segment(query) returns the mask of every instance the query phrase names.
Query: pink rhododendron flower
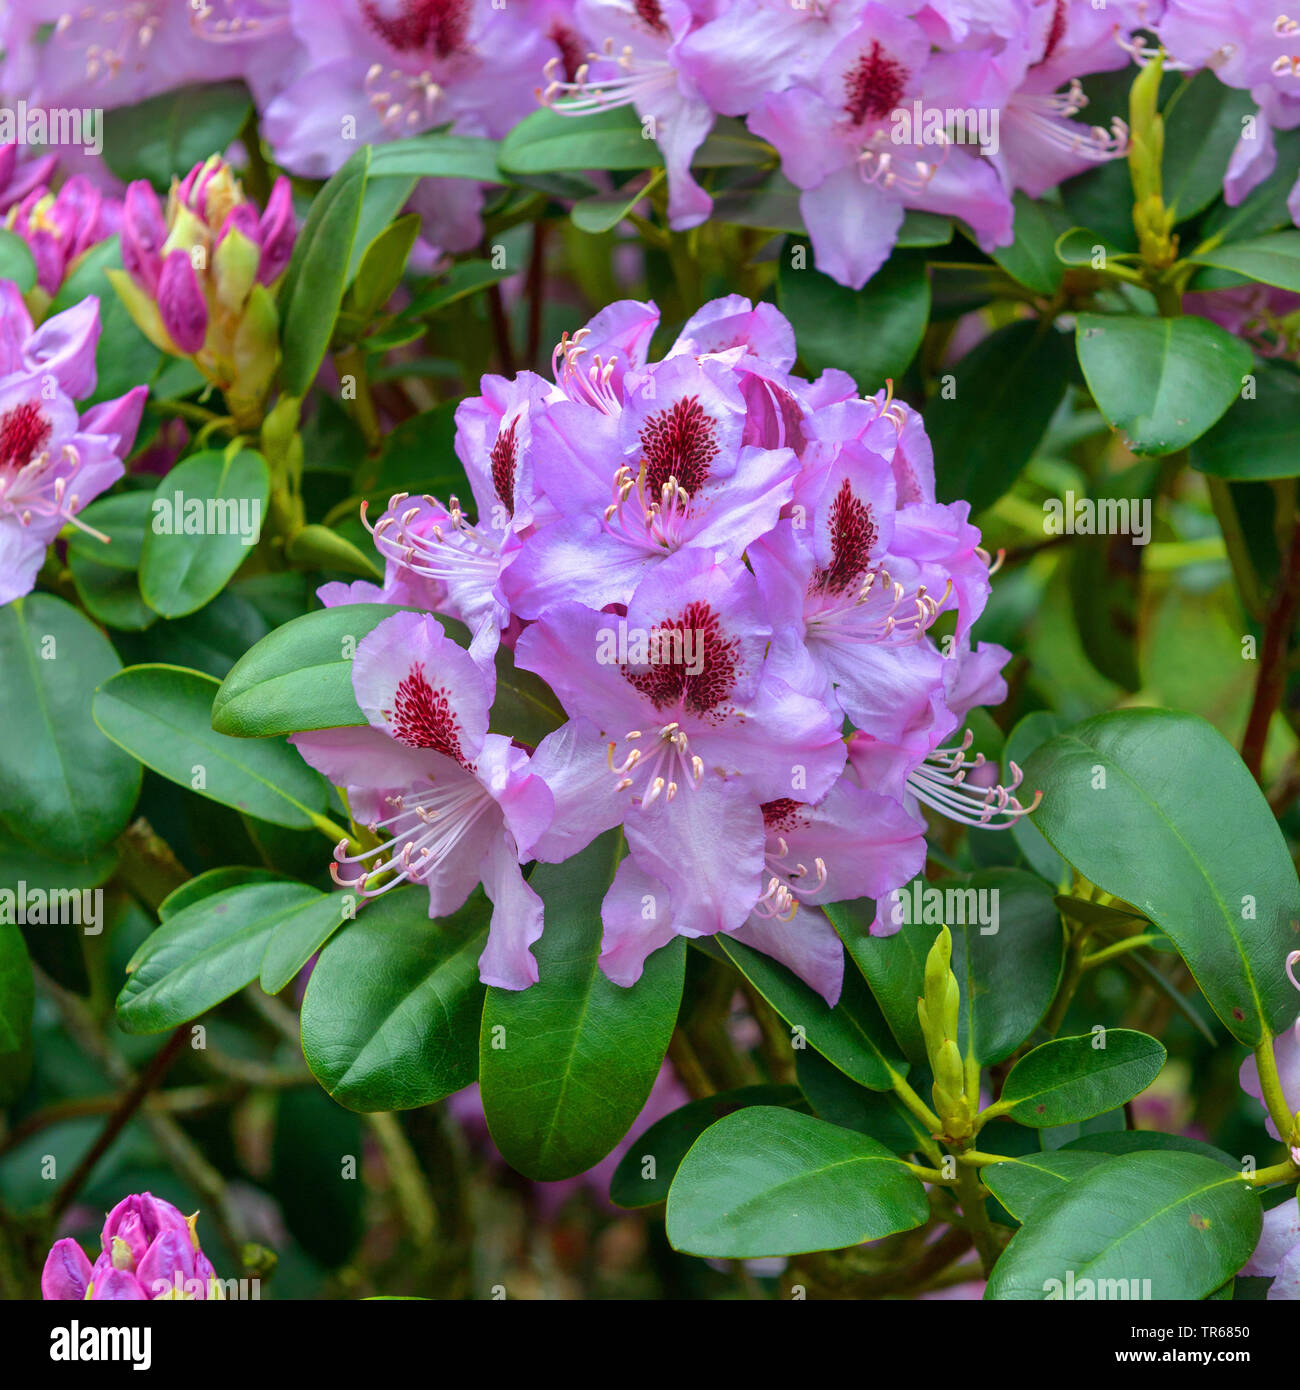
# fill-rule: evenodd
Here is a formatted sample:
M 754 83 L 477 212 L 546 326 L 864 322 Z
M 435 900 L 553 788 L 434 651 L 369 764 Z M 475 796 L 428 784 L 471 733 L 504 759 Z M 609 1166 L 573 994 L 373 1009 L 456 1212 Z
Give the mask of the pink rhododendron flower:
M 31 591 L 49 545 L 66 524 L 78 525 L 75 514 L 121 477 L 139 425 L 147 388 L 140 385 L 121 397 L 79 413 L 75 402 L 92 394 L 95 383 L 95 350 L 100 335 L 99 302 L 92 296 L 35 329 L 15 285 L 0 280 L 0 605 Z
M 336 849 L 337 879 L 372 897 L 408 880 L 428 888 L 430 917 L 443 917 L 458 909 L 480 881 L 494 905 L 489 940 L 479 965 L 484 982 L 516 990 L 537 981 L 537 966 L 529 948 L 542 932 L 542 902 L 524 880 L 519 868 L 551 821 L 553 802 L 549 789 L 531 770 L 529 757 L 507 738 L 487 731 L 491 689 L 472 657 L 449 640 L 433 617 L 400 613 L 382 622 L 358 645 L 353 668 L 353 689 L 370 725 L 292 735 L 292 741 L 310 764 L 347 790 L 351 813 L 380 842 L 373 848 L 349 854 L 346 840 Z

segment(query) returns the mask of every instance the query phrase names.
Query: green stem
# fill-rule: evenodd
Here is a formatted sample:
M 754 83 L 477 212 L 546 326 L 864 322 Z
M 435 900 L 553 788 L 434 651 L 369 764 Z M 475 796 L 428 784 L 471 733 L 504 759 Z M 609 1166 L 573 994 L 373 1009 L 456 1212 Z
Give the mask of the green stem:
M 976 1168 L 958 1163 L 957 1190 L 963 1213 L 967 1219 L 985 1277 L 990 1274 L 998 1255 L 997 1244 L 985 1206 L 983 1193 Z
M 1295 1183 L 1300 1177 L 1300 1169 L 1289 1159 L 1278 1164 L 1262 1169 L 1250 1174 L 1242 1173 L 1242 1179 L 1253 1187 L 1282 1182 Z
M 1278 1073 L 1272 1034 L 1267 1034 L 1254 1051 L 1262 1094 L 1270 1116 L 1284 1142 L 1288 1141 L 1294 1122 L 1294 1118 L 1286 1099 Z
M 1116 957 L 1161 940 L 1160 934 L 1146 933 L 1119 941 L 1096 952 L 1083 956 L 1080 965 L 1081 972 L 1092 969 Z
M 902 1076 L 891 1069 L 890 1074 L 891 1085 L 900 1100 L 907 1108 L 925 1127 L 928 1133 L 937 1134 L 942 1132 L 943 1124 L 935 1112 L 928 1107 L 921 1098 Z

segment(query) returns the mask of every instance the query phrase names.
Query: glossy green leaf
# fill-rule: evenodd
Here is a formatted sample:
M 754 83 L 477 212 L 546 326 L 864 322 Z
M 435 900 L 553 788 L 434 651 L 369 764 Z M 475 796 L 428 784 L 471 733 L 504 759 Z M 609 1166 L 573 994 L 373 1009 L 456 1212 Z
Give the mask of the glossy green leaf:
M 491 987 L 483 1011 L 480 1075 L 484 1110 L 494 1142 L 506 1161 L 525 1175 L 542 1182 L 570 1177 L 594 1165 L 617 1144 L 640 1113 L 657 1075 L 675 1025 L 684 978 L 684 941 L 677 939 L 649 956 L 640 979 L 628 989 L 611 983 L 598 966 L 602 935 L 600 905 L 613 879 L 622 846 L 621 831 L 609 831 L 564 864 L 538 864 L 529 882 L 545 903 L 546 931 L 533 948 L 540 981 L 522 992 Z
M 703 1134 L 683 1160 L 669 1192 L 666 1217 L 669 1242 L 677 1249 L 708 1258 L 759 1258 L 846 1247 L 918 1226 L 930 1215 L 924 1187 L 898 1159 L 875 1140 L 793 1111 L 771 1107 L 750 1107 L 722 1119 Z
M 150 607 L 166 618 L 176 618 L 195 612 L 214 598 L 251 554 L 260 534 L 271 482 L 266 462 L 259 453 L 243 449 L 235 451 L 207 451 L 191 456 L 175 466 L 159 483 L 151 506 L 151 520 L 143 535 L 139 577 L 141 595 Z
M 1215 1012 L 1238 1040 L 1254 1047 L 1267 1032 L 1279 1033 L 1295 1019 L 1295 995 L 1282 967 L 1300 921 L 1300 885 L 1283 837 L 1264 797 L 1237 754 L 1211 725 L 1192 715 L 1163 710 L 1128 709 L 1094 717 L 1039 747 L 1026 764 L 1027 783 L 1045 792 L 1034 822 L 1054 847 L 1095 885 L 1133 905 L 1172 938 Z
M 1015 209 L 1014 240 L 1010 246 L 996 249 L 991 253 L 994 260 L 1015 279 L 1039 295 L 1051 296 L 1059 289 L 1064 273 L 1064 267 L 1056 252 L 1057 239 L 1070 229 L 1069 219 L 1063 211 L 1049 204 L 1031 199 L 1023 193 L 1017 193 L 1014 200 Z
M 1114 1159 L 1070 1181 L 1062 1191 L 1034 1204 L 1026 1222 L 997 1262 L 984 1295 L 991 1300 L 1025 1300 L 1074 1297 L 1182 1300 L 1205 1298 L 1239 1270 L 1256 1246 L 1262 1220 L 1259 1198 L 1238 1176 L 1199 1154 L 1140 1152 Z
M 1195 264 L 1210 266 L 1229 271 L 1255 281 L 1300 294 L 1300 230 L 1278 232 L 1264 237 L 1232 242 L 1192 255 L 1187 259 Z
M 1016 1220 L 1023 1222 L 1037 1203 L 1044 1198 L 1060 1191 L 1065 1185 L 1109 1160 L 1106 1155 L 1078 1150 L 1056 1150 L 1051 1152 L 1031 1154 L 1004 1162 L 987 1165 L 980 1169 L 980 1177 L 993 1195 Z
M 1072 1140 L 1066 1147 L 1067 1151 L 1120 1155 L 1141 1151 L 1164 1151 L 1196 1153 L 1212 1159 L 1239 1173 L 1243 1170 L 1241 1160 L 1209 1143 L 1184 1135 L 1148 1130 L 1119 1129 L 1084 1134 Z
M 214 154 L 222 154 L 237 137 L 253 106 L 242 81 L 197 84 L 172 90 L 130 106 L 114 108 L 103 113 L 103 160 L 122 183 L 144 178 L 161 191 L 168 188 L 174 176 L 183 178 L 194 165 Z
M 430 921 L 428 890 L 417 885 L 396 889 L 364 907 L 357 920 L 329 941 L 311 974 L 302 1009 L 302 1052 L 317 1080 L 336 1101 L 356 1111 L 401 1110 L 427 1105 L 473 1082 L 476 1076 L 478 1029 L 484 990 L 478 979 L 478 960 L 485 946 L 490 906 L 480 892 L 450 918 Z
M 867 899 L 851 902 L 826 905 L 823 909 L 839 935 L 848 954 L 864 976 L 895 1041 L 912 1064 L 925 1065 L 927 1053 L 917 1014 L 917 999 L 921 994 L 926 956 L 938 932 L 937 925 L 920 922 L 903 924 L 890 936 L 872 936 L 869 930 L 875 917 L 876 904 Z M 889 900 L 881 903 L 881 912 L 891 911 Z
M 60 856 L 87 859 L 125 829 L 140 789 L 140 768 L 95 729 L 90 717 L 95 688 L 120 670 L 119 659 L 100 631 L 71 605 L 46 594 L 34 593 L 0 608 L 0 707 L 4 712 L 4 734 L 0 741 L 0 806 L 5 821 L 20 839 L 32 841 Z
M 498 143 L 490 139 L 447 132 L 433 132 L 376 146 L 371 155 L 369 174 L 374 179 L 404 176 L 419 178 L 453 178 L 495 183 L 504 181 L 497 159 Z
M 833 1010 L 818 994 L 777 961 L 720 933 L 716 942 L 729 959 L 804 1040 L 849 1077 L 872 1090 L 890 1090 L 895 1076 L 905 1076 L 910 1066 L 898 1048 L 868 986 L 857 971 L 846 968 L 841 996 Z
M 1005 781 L 1012 777 L 1011 763 L 1015 763 L 1022 771 L 1029 755 L 1044 742 L 1064 729 L 1068 721 L 1050 711 L 1035 711 L 1019 721 L 1007 736 L 1003 751 L 1003 776 Z M 1068 874 L 1068 866 L 1045 839 L 1031 817 L 1022 817 L 1015 822 L 1009 832 L 1032 869 L 1050 884 L 1059 885 Z
M 107 544 L 83 530 L 74 530 L 67 543 L 68 562 L 79 597 L 91 616 L 113 628 L 141 631 L 156 622 L 159 615 L 146 604 L 139 591 L 138 573 L 144 535 L 150 523 L 153 494 L 145 490 L 102 497 L 79 512 L 79 521 L 110 537 Z
M 1075 1123 L 1115 1109 L 1142 1092 L 1157 1077 L 1166 1059 L 1166 1050 L 1157 1040 L 1135 1030 L 1099 1027 L 1095 1032 L 1079 1036 L 1054 1039 L 1032 1050 L 1019 1060 L 1008 1075 L 994 1110 L 1032 1128 L 1043 1128 Z
M 392 615 L 410 611 L 384 603 L 350 603 L 302 615 L 275 629 L 241 657 L 221 684 L 210 719 L 215 731 L 237 738 L 265 738 L 323 728 L 343 728 L 367 723 L 352 688 L 352 660 L 360 641 Z M 449 638 L 468 646 L 470 634 L 454 619 L 438 618 Z
M 266 947 L 277 927 L 295 913 L 318 902 L 324 895 L 306 885 L 289 882 L 238 885 L 204 897 L 171 916 L 148 940 L 135 957 L 132 970 L 117 1000 L 117 1020 L 126 1032 L 155 1034 L 194 1019 L 256 979 Z
M 162 776 L 201 795 L 273 824 L 306 829 L 325 808 L 325 785 L 288 744 L 280 740 L 247 741 L 228 737 L 211 729 L 210 710 L 219 682 L 198 672 L 164 665 L 145 665 L 128 668 L 101 685 L 92 704 L 95 723 L 115 743 Z
M 382 580 L 383 570 L 371 555 L 331 528 L 318 524 L 309 524 L 295 533 L 287 544 L 285 553 L 288 559 L 295 564 L 342 571 L 368 580 Z
M 1164 455 L 1186 447 L 1212 427 L 1234 401 L 1253 362 L 1250 347 L 1209 320 L 1191 316 L 1173 319 L 1122 315 L 1109 316 L 1078 314 L 1076 340 L 1080 364 L 1098 407 L 1134 453 Z
M 934 447 L 937 491 L 941 500 L 968 499 L 974 514 L 992 503 L 1012 486 L 1039 443 L 1066 390 L 1072 366 L 1069 341 L 1050 327 L 1021 321 L 998 330 L 975 347 L 951 369 L 953 396 L 935 395 L 925 409 L 925 421 Z
M 800 356 L 813 376 L 831 367 L 849 371 L 865 395 L 875 393 L 889 379 L 900 379 L 918 351 L 930 313 L 930 284 L 923 255 L 895 253 L 860 291 L 851 290 L 814 269 L 811 249 L 805 247 L 805 267 L 793 270 L 789 244 L 781 257 L 778 285 L 779 305 L 794 327 Z
M 281 339 L 283 352 L 281 380 L 286 393 L 300 397 L 306 395 L 326 354 L 348 279 L 366 183 L 371 147 L 367 145 L 358 149 L 315 198 L 297 241 L 280 294 Z
M 315 954 L 321 949 L 343 922 L 356 912 L 356 897 L 345 892 L 326 894 L 289 916 L 276 928 L 267 945 L 260 969 L 260 984 L 265 993 L 274 995 L 286 988 Z
M 611 1179 L 610 1198 L 617 1206 L 630 1209 L 646 1207 L 666 1200 L 671 1183 L 689 1149 L 710 1126 L 727 1115 L 749 1106 L 774 1106 L 799 1107 L 805 1104 L 798 1088 L 790 1085 L 756 1085 L 723 1092 L 685 1104 L 655 1122 L 630 1142 Z
M 266 868 L 232 865 L 212 869 L 187 880 L 166 897 L 158 907 L 159 922 L 164 922 L 182 910 L 215 893 L 246 884 L 279 881 L 283 876 Z
M 211 725 L 218 733 L 243 738 L 261 738 L 295 732 L 365 724 L 366 720 L 356 701 L 352 683 L 352 661 L 357 645 L 382 621 L 404 610 L 390 605 L 361 603 L 314 611 L 292 620 L 262 639 L 237 662 L 222 683 L 212 704 Z
M 1202 472 L 1237 482 L 1290 478 L 1300 475 L 1300 375 L 1286 363 L 1260 361 L 1254 367 L 1253 396 L 1244 395 L 1234 403 L 1218 424 L 1194 443 L 1191 453 L 1192 466 Z

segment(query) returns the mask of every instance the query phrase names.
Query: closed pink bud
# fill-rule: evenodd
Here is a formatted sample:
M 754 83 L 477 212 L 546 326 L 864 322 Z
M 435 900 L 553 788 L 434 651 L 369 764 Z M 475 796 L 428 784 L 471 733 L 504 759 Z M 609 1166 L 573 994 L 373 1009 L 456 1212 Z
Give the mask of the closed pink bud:
M 124 203 L 121 233 L 121 247 L 123 267 L 136 283 L 151 296 L 157 294 L 162 265 L 161 249 L 167 236 L 162 208 L 154 191 L 147 181 L 138 180 L 128 186 Z
M 163 263 L 157 290 L 158 305 L 163 324 L 179 351 L 186 354 L 195 354 L 203 348 L 208 326 L 208 310 L 199 281 L 186 251 L 178 249 L 171 252 Z
M 262 251 L 258 272 L 258 282 L 264 285 L 270 285 L 283 273 L 291 257 L 296 237 L 296 227 L 289 180 L 281 175 L 276 181 L 260 223 Z

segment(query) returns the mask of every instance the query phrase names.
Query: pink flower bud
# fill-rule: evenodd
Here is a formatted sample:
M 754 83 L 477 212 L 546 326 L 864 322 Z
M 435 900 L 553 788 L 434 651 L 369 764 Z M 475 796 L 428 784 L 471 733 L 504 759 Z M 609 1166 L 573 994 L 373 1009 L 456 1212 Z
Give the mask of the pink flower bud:
M 42 1297 L 48 1301 L 84 1300 L 92 1275 L 92 1266 L 77 1241 L 65 1237 L 54 1244 L 47 1257 L 41 1279 Z
M 163 324 L 179 351 L 185 354 L 197 353 L 203 347 L 208 327 L 208 308 L 190 258 L 182 249 L 171 251 L 163 264 L 157 291 L 158 305 Z
M 282 176 L 276 181 L 260 223 L 262 251 L 257 280 L 264 285 L 270 285 L 283 273 L 291 257 L 296 237 L 296 224 L 292 205 L 291 190 L 288 179 Z
M 161 249 L 166 238 L 166 229 L 162 209 L 156 194 L 147 181 L 139 180 L 129 185 L 124 202 L 121 237 L 123 267 L 136 283 L 150 295 L 156 295 L 162 267 Z

